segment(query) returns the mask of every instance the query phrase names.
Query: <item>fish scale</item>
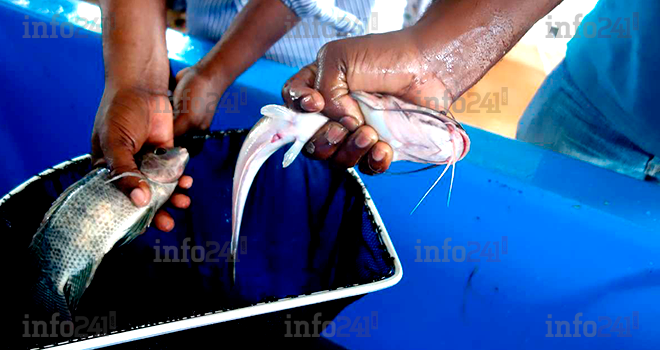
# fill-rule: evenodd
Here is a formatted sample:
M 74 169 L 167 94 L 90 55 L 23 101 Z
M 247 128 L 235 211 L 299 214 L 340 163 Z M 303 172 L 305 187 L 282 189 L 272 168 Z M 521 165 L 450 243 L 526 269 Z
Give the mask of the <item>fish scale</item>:
M 141 166 L 142 176 L 149 185 L 152 194 L 150 203 L 143 207 L 136 207 L 128 197 L 112 183 L 109 170 L 104 168 L 94 170 L 65 190 L 53 204 L 45 216 L 29 247 L 31 260 L 34 264 L 35 282 L 32 287 L 33 301 L 40 312 L 53 313 L 58 311 L 63 319 L 70 320 L 81 296 L 91 282 L 95 272 L 102 259 L 117 243 L 124 244 L 129 242 L 147 228 L 158 208 L 163 205 L 172 194 L 188 160 L 188 152 L 181 148 L 173 148 L 164 155 L 146 154 L 147 166 Z M 169 178 L 166 182 L 153 180 L 164 173 Z M 172 177 L 168 170 L 171 166 L 177 168 L 176 175 Z

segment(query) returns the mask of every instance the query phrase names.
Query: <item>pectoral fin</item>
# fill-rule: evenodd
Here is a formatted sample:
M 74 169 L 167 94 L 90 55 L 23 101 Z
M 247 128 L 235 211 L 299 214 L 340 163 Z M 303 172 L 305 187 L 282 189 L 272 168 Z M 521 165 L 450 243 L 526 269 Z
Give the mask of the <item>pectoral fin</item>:
M 305 141 L 301 140 L 296 140 L 294 143 L 285 154 L 284 157 L 283 162 L 282 164 L 284 168 L 288 167 L 297 157 L 303 148 L 306 142 L 306 139 Z
M 100 259 L 96 261 L 90 261 L 85 268 L 76 274 L 69 277 L 64 287 L 64 295 L 67 301 L 69 311 L 74 311 L 76 308 L 84 292 L 90 284 L 96 270 L 100 263 Z
M 123 238 L 117 242 L 117 246 L 122 246 L 129 243 L 141 234 L 145 232 L 155 215 L 156 210 L 150 207 L 146 211 L 127 231 Z

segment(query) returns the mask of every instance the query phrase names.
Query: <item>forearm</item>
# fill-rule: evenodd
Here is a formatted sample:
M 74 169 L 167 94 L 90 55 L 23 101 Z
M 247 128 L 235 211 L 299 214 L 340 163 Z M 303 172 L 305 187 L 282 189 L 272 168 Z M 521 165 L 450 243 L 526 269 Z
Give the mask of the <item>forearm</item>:
M 288 32 L 300 19 L 286 6 L 280 0 L 251 0 L 236 17 L 229 28 L 224 34 L 221 39 L 214 47 L 198 64 L 205 74 L 215 77 L 221 77 L 223 81 L 232 81 L 248 68 L 258 59 L 264 55 L 267 50 Z
M 155 93 L 167 92 L 169 69 L 165 36 L 166 26 L 166 5 L 165 0 L 152 1 L 140 0 L 100 0 L 103 17 L 113 18 L 113 27 L 103 28 L 103 49 L 106 80 L 106 87 L 129 87 L 142 89 Z
M 424 61 L 428 66 L 428 73 L 435 78 L 440 79 L 454 100 L 483 77 L 487 71 L 505 55 L 536 22 L 559 4 L 563 0 L 436 0 L 412 29 L 418 38 Z

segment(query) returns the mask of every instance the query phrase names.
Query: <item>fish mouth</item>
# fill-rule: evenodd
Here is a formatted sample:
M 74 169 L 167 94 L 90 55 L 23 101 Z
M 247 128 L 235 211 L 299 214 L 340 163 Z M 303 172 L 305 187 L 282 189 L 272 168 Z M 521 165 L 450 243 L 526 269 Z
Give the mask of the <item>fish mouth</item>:
M 463 128 L 461 126 L 460 130 L 457 130 L 457 132 L 460 136 L 462 140 L 463 148 L 463 150 L 461 154 L 456 160 L 456 161 L 460 161 L 461 160 L 466 156 L 470 149 L 470 145 L 471 141 L 470 141 L 469 137 Z
M 444 110 L 440 111 L 430 108 L 409 103 L 391 95 L 387 96 L 377 93 L 372 93 L 372 94 L 361 91 L 350 92 L 350 96 L 360 103 L 365 105 L 374 110 L 389 111 L 397 111 L 423 114 L 441 121 L 444 123 L 449 123 L 458 128 L 464 130 L 463 126 L 457 120 L 449 110 Z M 393 100 L 387 101 L 389 105 L 394 105 L 391 107 L 385 107 L 385 103 L 378 106 L 378 100 L 389 98 Z

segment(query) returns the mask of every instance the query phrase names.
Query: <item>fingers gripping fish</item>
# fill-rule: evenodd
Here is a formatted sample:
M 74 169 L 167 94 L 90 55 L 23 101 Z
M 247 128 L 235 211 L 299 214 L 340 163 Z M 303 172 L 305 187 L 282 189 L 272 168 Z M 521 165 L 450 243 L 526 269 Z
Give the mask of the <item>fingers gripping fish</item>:
M 355 92 L 350 95 L 357 101 L 365 118 L 365 122 L 376 130 L 380 140 L 389 144 L 393 151 L 393 161 L 407 161 L 437 165 L 446 164 L 444 170 L 415 207 L 414 211 L 445 174 L 451 165 L 452 177 L 447 205 L 449 203 L 454 175 L 455 163 L 463 159 L 469 150 L 470 140 L 462 126 L 454 119 L 446 114 L 405 102 L 395 97 L 361 92 Z M 294 143 L 285 154 L 282 167 L 288 167 L 296 158 L 304 146 L 311 138 L 329 119 L 320 113 L 300 113 L 278 105 L 268 105 L 261 109 L 262 117 L 248 134 L 240 151 L 233 179 L 232 208 L 232 232 L 231 249 L 232 262 L 236 259 L 241 224 L 244 207 L 251 185 L 258 171 L 263 164 L 273 153 L 286 144 Z M 235 280 L 235 265 L 232 273 Z

